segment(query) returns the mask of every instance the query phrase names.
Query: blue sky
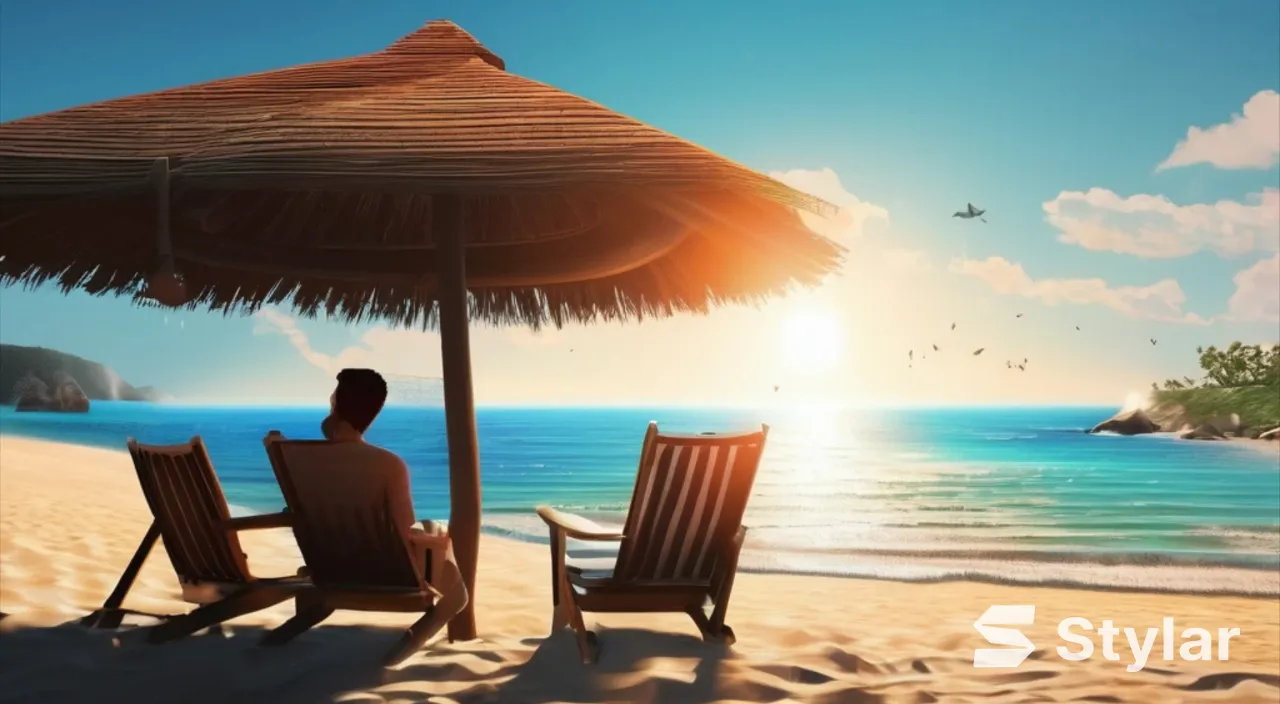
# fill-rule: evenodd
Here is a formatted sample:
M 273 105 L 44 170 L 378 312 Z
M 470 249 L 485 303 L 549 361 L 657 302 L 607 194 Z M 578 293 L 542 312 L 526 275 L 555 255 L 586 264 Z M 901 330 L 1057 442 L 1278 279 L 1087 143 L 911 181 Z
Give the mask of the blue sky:
M 0 0 L 0 120 L 221 77 L 374 51 L 436 17 L 454 20 L 506 60 L 508 70 L 575 92 L 766 172 L 793 172 L 787 180 L 846 205 L 854 225 L 830 230 L 852 250 L 847 274 L 813 296 L 768 310 L 715 313 L 710 324 L 681 321 L 533 336 L 514 331 L 481 331 L 475 336 L 476 388 L 481 402 L 750 401 L 782 377 L 790 388 L 833 389 L 840 398 L 928 401 L 1106 401 L 1160 378 L 1194 372 L 1196 344 L 1276 341 L 1270 260 L 1280 241 L 1280 199 L 1260 206 L 1249 197 L 1280 186 L 1280 169 L 1258 124 L 1280 130 L 1273 113 L 1253 111 L 1254 126 L 1185 146 L 1194 163 L 1159 170 L 1192 128 L 1228 124 L 1258 93 L 1280 90 L 1280 5 L 1271 0 L 1214 3 L 1179 0 L 1108 2 L 647 2 L 249 2 L 193 3 Z M 128 301 L 0 289 L 0 341 L 56 347 L 108 363 L 134 384 L 154 384 L 191 399 L 326 398 L 333 365 L 353 360 L 414 375 L 439 373 L 434 336 L 310 321 L 137 310 Z M 823 374 L 801 374 L 772 341 L 806 305 L 839 329 L 839 356 Z M 994 350 L 979 371 L 953 361 L 905 369 L 904 352 L 936 341 L 948 320 L 976 335 L 955 343 Z M 1022 354 L 1037 359 L 1036 373 L 1010 379 L 1002 361 Z M 667 382 L 636 381 L 636 359 L 657 369 L 678 368 Z M 949 218 L 968 201 L 990 210 L 987 224 Z M 740 344 L 767 350 L 733 366 L 718 362 Z M 1058 196 L 1098 188 L 1113 192 L 1128 212 L 1099 196 Z M 1257 265 L 1248 290 L 1231 305 L 1239 274 Z M 1060 202 L 1056 223 L 1045 205 Z

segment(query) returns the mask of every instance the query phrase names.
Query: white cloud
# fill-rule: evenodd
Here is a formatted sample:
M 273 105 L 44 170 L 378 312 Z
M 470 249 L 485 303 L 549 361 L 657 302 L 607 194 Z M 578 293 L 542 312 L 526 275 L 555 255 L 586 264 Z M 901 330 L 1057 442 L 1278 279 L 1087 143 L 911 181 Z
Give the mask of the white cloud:
M 932 264 L 926 251 L 915 249 L 890 249 L 882 251 L 881 255 L 887 267 L 892 271 L 900 274 L 925 273 L 932 270 Z
M 1236 274 L 1234 278 L 1236 290 L 1229 300 L 1227 316 L 1233 320 L 1244 322 L 1280 322 L 1280 253 L 1274 256 L 1260 261 Z
M 276 309 L 264 308 L 256 313 L 255 334 L 283 334 L 307 363 L 332 375 L 345 368 L 373 368 L 386 375 L 439 377 L 441 368 L 439 338 L 435 334 L 409 330 L 402 330 L 379 326 L 369 329 L 362 337 L 359 344 L 347 347 L 334 356 L 315 350 L 308 337 L 299 327 L 296 318 Z
M 1169 157 L 1157 167 L 1157 171 L 1202 163 L 1207 163 L 1221 169 L 1266 169 L 1280 161 L 1280 94 L 1273 90 L 1265 90 L 1257 93 L 1245 103 L 1241 114 L 1234 114 L 1230 121 L 1206 128 L 1189 127 L 1186 138 L 1177 144 Z
M 1015 295 L 1040 301 L 1051 306 L 1064 304 L 1104 306 L 1128 316 L 1167 322 L 1206 324 L 1210 322 L 1193 313 L 1182 311 L 1187 298 L 1176 280 L 1166 279 L 1151 285 L 1139 287 L 1129 286 L 1113 287 L 1101 279 L 1032 279 L 1020 265 L 999 257 L 990 257 L 984 260 L 953 260 L 948 268 L 953 272 L 976 277 L 983 280 L 994 292 L 1005 295 Z
M 889 220 L 889 213 L 883 207 L 863 201 L 845 189 L 835 171 L 829 168 L 817 170 L 807 170 L 799 169 L 770 173 L 771 177 L 801 191 L 822 199 L 837 207 L 837 213 L 829 218 L 802 211 L 801 216 L 806 225 L 816 232 L 841 244 L 847 244 L 860 237 L 866 223 L 871 220 Z
M 1186 256 L 1201 250 L 1209 250 L 1224 256 L 1238 256 L 1254 251 L 1274 251 L 1280 248 L 1280 189 L 1268 188 L 1243 202 L 1223 200 L 1210 204 L 1177 205 L 1163 196 L 1139 194 L 1124 198 L 1103 187 L 1084 191 L 1063 191 L 1042 206 L 1048 222 L 1060 230 L 1059 241 L 1097 251 L 1109 251 L 1149 258 L 1170 258 Z

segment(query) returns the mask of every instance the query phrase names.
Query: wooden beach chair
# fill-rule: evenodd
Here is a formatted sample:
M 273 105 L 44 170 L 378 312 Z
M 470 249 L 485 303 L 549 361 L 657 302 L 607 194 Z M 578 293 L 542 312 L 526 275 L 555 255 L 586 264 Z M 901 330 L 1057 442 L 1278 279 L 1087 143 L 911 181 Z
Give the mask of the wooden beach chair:
M 81 620 L 82 625 L 100 628 L 117 628 L 126 614 L 158 616 L 164 620 L 147 632 L 150 643 L 168 641 L 287 600 L 307 583 L 301 578 L 260 579 L 251 575 L 237 535 L 238 531 L 288 526 L 289 516 L 283 513 L 232 518 L 224 495 L 201 437 L 195 436 L 187 443 L 164 446 L 144 445 L 129 437 L 127 444 L 144 494 L 154 520 L 111 595 L 99 610 Z M 154 615 L 122 608 L 122 604 L 157 539 L 161 538 L 181 586 L 183 600 L 199 607 L 185 615 Z
M 366 492 L 334 491 L 318 476 L 313 479 L 309 470 L 330 461 L 325 458 L 332 443 L 324 440 L 288 440 L 273 430 L 263 441 L 293 521 L 292 525 L 312 586 L 296 595 L 296 616 L 263 637 L 262 645 L 280 645 L 311 629 L 337 610 L 422 613 L 384 658 L 384 665 L 395 665 L 414 653 L 445 624 L 435 622 L 434 604 L 442 595 L 430 582 L 431 574 L 439 574 L 450 544 L 447 532 L 427 521 L 422 522 L 427 531 L 411 531 L 407 538 L 392 521 L 386 488 L 370 483 Z
M 582 612 L 684 612 L 692 618 L 705 639 L 732 644 L 736 638 L 725 617 L 746 529 L 741 523 L 767 437 L 768 427 L 745 434 L 662 435 L 655 423 L 650 423 L 644 440 L 634 491 L 623 531 L 610 530 L 584 518 L 543 506 L 536 510 L 549 527 L 552 558 L 553 632 L 568 625 L 574 629 L 583 663 L 595 663 L 599 649 L 597 638 L 585 627 Z M 617 559 L 612 572 L 596 575 L 567 564 L 566 537 L 584 541 L 621 541 Z

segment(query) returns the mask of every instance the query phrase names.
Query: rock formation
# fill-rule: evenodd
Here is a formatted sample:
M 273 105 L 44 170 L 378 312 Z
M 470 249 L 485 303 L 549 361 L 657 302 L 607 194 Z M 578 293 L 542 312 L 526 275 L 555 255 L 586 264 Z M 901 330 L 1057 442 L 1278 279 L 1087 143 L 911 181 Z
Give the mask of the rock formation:
M 52 397 L 49 392 L 48 385 L 32 372 L 28 372 L 18 380 L 13 389 L 12 400 L 17 411 L 33 411 L 46 410 L 52 406 Z
M 15 385 L 12 396 L 16 411 L 26 412 L 41 411 L 70 412 L 87 412 L 89 408 L 89 400 L 75 380 L 64 372 L 55 373 L 52 377 L 52 387 L 33 373 L 28 371 Z
M 1203 423 L 1195 428 L 1183 431 L 1179 436 L 1181 439 L 1194 440 L 1223 440 L 1227 439 L 1226 435 L 1221 428 L 1212 423 Z
M 1142 408 L 1128 411 L 1124 411 L 1101 423 L 1092 428 L 1088 433 L 1109 432 L 1127 436 L 1160 432 L 1160 426 L 1153 421 Z

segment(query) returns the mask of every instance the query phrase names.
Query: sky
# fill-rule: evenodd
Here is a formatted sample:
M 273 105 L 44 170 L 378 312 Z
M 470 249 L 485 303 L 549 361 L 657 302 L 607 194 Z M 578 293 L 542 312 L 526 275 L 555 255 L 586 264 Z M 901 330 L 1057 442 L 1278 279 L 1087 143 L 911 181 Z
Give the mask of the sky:
M 452 19 L 504 59 L 508 70 L 581 95 L 699 144 L 840 206 L 837 216 L 810 224 L 848 248 L 848 261 L 824 286 L 756 308 L 726 308 L 705 316 L 532 332 L 476 326 L 472 334 L 475 394 L 480 404 L 996 404 L 1115 403 L 1165 377 L 1196 376 L 1196 345 L 1280 340 L 1280 8 L 1274 0 L 1210 3 L 1191 0 L 776 3 L 729 1 L 623 3 L 383 0 L 377 3 L 224 0 L 217 4 L 124 0 L 0 0 L 0 121 L 127 95 L 377 50 L 432 19 Z M 287 308 L 246 316 L 137 309 L 122 299 L 0 288 L 0 342 L 57 348 L 110 365 L 135 386 L 148 383 L 190 402 L 325 402 L 338 368 L 361 365 L 412 378 L 440 375 L 439 341 L 434 332 L 296 318 Z M 969 202 L 987 210 L 986 222 L 951 217 Z

